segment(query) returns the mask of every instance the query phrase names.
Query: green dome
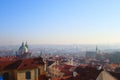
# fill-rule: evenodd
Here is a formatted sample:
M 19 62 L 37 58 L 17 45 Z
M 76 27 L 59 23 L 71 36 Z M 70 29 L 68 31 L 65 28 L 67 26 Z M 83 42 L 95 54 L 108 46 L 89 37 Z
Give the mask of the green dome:
M 23 42 L 19 49 L 19 52 L 22 53 L 27 53 L 28 51 L 27 45 L 26 47 L 24 44 Z

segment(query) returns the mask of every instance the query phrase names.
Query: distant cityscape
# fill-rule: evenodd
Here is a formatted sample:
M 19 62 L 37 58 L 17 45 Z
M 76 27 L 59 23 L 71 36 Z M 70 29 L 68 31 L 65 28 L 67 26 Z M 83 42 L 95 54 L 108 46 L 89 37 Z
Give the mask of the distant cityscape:
M 72 54 L 76 53 L 74 54 L 81 54 L 78 56 L 84 55 L 85 56 L 86 51 L 95 51 L 96 49 L 95 50 L 96 46 L 97 46 L 99 50 L 106 53 L 110 53 L 119 52 L 120 50 L 120 45 L 119 44 L 115 45 L 117 44 L 111 45 L 113 44 L 109 45 L 91 45 L 93 44 L 89 45 L 85 45 L 83 44 L 81 45 L 29 45 L 29 50 L 35 54 L 36 55 L 40 53 L 42 50 L 42 53 L 59 54 L 58 53 L 62 54 L 66 53 L 64 54 L 68 53 Z M 12 45 L 14 46 L 10 45 L 8 46 L 0 46 L 0 56 L 10 55 L 14 55 L 15 53 L 18 49 L 19 45 Z
M 22 42 L 21 46 L 20 47 L 16 46 L 12 47 L 1 48 L 0 53 L 0 64 L 3 64 L 1 65 L 0 66 L 0 79 L 3 80 L 112 80 L 119 80 L 120 78 L 120 52 L 118 48 L 114 49 L 109 49 L 105 48 L 100 50 L 98 46 L 91 46 L 93 47 L 87 46 L 83 46 L 67 45 L 68 46 L 57 45 L 55 48 L 55 45 L 43 46 L 28 46 L 30 45 L 26 42 Z

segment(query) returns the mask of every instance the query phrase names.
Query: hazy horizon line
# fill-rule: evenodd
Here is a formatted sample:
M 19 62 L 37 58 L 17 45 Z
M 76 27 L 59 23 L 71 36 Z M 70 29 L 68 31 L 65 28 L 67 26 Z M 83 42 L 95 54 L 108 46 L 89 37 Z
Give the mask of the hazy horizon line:
M 35 46 L 40 45 L 97 45 L 95 46 L 102 45 L 120 45 L 120 43 L 97 43 L 99 44 L 91 43 L 85 43 L 87 44 L 83 43 L 80 43 L 76 44 L 78 43 L 72 44 L 74 43 L 68 44 L 58 44 L 60 43 L 56 44 L 46 43 L 47 44 L 42 43 L 44 44 L 41 43 L 35 44 L 28 43 L 28 45 L 34 45 L 32 46 L 37 45 Z M 0 45 L 1 46 L 17 46 L 23 44 L 21 43 L 17 44 L 4 44 Z

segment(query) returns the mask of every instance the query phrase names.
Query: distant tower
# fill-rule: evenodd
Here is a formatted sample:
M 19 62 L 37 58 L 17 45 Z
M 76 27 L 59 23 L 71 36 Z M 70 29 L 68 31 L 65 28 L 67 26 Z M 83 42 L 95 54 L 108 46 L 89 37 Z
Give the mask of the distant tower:
M 22 46 L 24 46 L 24 42 L 22 42 Z
M 27 42 L 26 40 L 26 44 L 25 45 L 27 49 L 28 47 Z
M 96 53 L 98 51 L 98 47 L 96 45 Z
M 73 57 L 71 57 L 70 62 L 71 65 L 73 65 Z
M 42 57 L 42 51 L 40 51 L 40 55 L 38 56 Z

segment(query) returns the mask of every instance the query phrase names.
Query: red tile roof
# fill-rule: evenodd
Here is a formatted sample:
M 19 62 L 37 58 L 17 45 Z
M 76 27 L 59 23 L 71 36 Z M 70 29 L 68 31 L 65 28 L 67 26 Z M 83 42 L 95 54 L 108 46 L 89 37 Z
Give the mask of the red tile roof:
M 11 61 L 3 61 L 5 62 L 0 62 L 0 71 L 6 70 L 6 67 L 12 63 L 14 62 Z
M 40 65 L 44 65 L 43 59 L 41 58 L 29 58 L 31 59 L 27 59 L 12 61 L 7 61 L 9 60 L 4 61 L 0 61 L 0 65 L 1 63 L 0 67 L 0 71 L 8 70 L 15 69 L 19 70 L 30 69 L 36 68 Z
M 52 66 L 56 69 L 59 69 L 60 71 L 61 72 L 65 74 L 62 76 L 67 76 L 72 75 L 72 71 L 69 70 L 75 66 L 69 65 L 63 64 L 65 65 L 58 65 Z
M 54 78 L 51 80 L 62 80 L 59 78 Z
M 23 59 L 21 63 L 17 68 L 17 70 L 21 70 L 30 69 L 37 68 L 38 66 L 38 64 L 36 63 L 37 62 L 32 59 L 24 59 L 24 61 Z

